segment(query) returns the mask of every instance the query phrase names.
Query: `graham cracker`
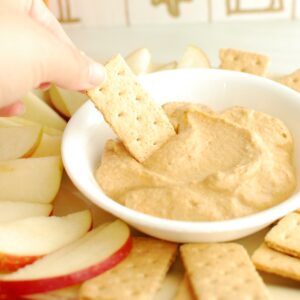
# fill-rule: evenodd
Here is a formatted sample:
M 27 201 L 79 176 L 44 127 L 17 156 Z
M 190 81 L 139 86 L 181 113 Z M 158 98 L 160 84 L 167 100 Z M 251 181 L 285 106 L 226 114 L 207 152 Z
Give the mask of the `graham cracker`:
M 139 82 L 122 57 L 118 54 L 106 64 L 107 77 L 103 85 L 87 92 L 97 109 L 101 111 L 106 122 L 109 124 L 131 154 L 140 162 L 144 161 L 173 135 L 175 131 L 167 116 L 161 106 L 155 103 L 149 94 L 144 90 Z
M 278 82 L 279 82 L 293 89 L 298 92 L 300 92 L 300 69 L 297 69 L 297 70 L 290 74 L 284 77 L 279 79 Z
M 281 252 L 300 258 L 300 213 L 290 213 L 290 214 L 281 219 L 278 224 L 273 227 L 268 233 L 265 238 L 265 241 L 268 247 Z
M 230 300 L 235 299 L 244 300 L 252 299 L 261 300 L 270 299 L 270 296 L 262 280 L 256 271 L 246 251 L 241 245 L 233 243 L 228 243 L 218 244 L 187 244 L 180 247 L 181 256 L 192 288 L 197 300 L 208 300 L 215 299 Z
M 289 278 L 300 281 L 300 259 L 275 251 L 270 248 L 264 243 L 253 253 L 252 260 L 255 265 L 257 269 L 284 277 Z
M 177 246 L 178 245 L 151 238 L 137 237 L 133 239 L 133 247 L 128 257 L 122 262 L 114 268 L 99 276 L 85 282 L 80 289 L 80 299 L 85 300 L 101 300 L 99 299 L 122 300 L 148 300 L 152 299 L 161 286 L 164 278 L 175 257 Z
M 185 274 L 180 284 L 174 299 L 172 300 L 194 300 L 195 298 L 193 295 L 192 291 L 187 275 Z
M 265 76 L 266 74 L 269 63 L 269 59 L 268 56 L 250 52 L 243 51 L 241 50 L 233 49 L 227 48 L 229 49 L 220 49 L 219 56 L 221 62 L 220 64 L 220 68 L 223 69 L 233 70 L 247 73 L 254 74 L 260 76 Z

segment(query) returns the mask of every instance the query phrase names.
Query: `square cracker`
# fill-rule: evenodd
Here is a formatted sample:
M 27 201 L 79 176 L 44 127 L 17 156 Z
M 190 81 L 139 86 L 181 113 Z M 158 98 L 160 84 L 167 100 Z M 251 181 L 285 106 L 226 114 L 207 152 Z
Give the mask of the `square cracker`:
M 114 300 L 148 300 L 152 299 L 160 287 L 166 274 L 176 256 L 177 245 L 172 243 L 150 238 L 137 237 L 133 239 L 133 247 L 128 257 L 122 262 L 112 269 L 99 276 L 85 282 L 82 286 L 80 292 L 80 299 L 85 300 L 97 300 L 107 299 Z
M 252 260 L 255 265 L 257 269 L 284 277 L 289 278 L 300 281 L 300 259 L 281 253 L 271 249 L 264 243 L 254 252 L 252 256 Z
M 222 244 L 187 244 L 180 247 L 181 256 L 195 296 L 199 300 L 221 299 L 226 300 L 238 299 L 240 300 L 252 299 L 261 300 L 271 298 L 262 280 L 256 271 L 246 251 L 241 245 L 233 243 L 224 243 Z
M 268 56 L 263 55 L 255 53 L 234 49 L 220 49 L 219 54 L 220 62 L 221 60 L 220 67 L 221 69 L 225 69 L 239 71 L 247 73 L 254 74 L 260 76 L 265 76 L 266 74 L 269 63 L 269 59 Z
M 268 233 L 265 238 L 265 243 L 266 241 L 267 246 L 275 250 L 300 258 L 300 213 L 291 213 L 280 220 L 278 224 L 273 227 Z
M 299 69 L 294 72 L 278 80 L 278 82 L 279 82 L 297 91 L 298 92 L 300 92 L 300 69 Z
M 102 113 L 106 121 L 112 128 L 128 150 L 138 161 L 143 162 L 175 133 L 174 129 L 162 107 L 155 103 L 147 92 L 143 88 L 122 57 L 118 54 L 105 65 L 107 72 L 107 78 L 103 85 L 87 92 L 94 104 Z

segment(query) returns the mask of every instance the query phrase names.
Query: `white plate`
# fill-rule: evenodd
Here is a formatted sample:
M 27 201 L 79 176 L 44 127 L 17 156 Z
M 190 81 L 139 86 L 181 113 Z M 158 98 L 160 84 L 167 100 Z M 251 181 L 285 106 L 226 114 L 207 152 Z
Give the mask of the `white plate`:
M 122 206 L 105 195 L 95 180 L 94 173 L 99 164 L 103 147 L 108 138 L 115 136 L 91 102 L 87 102 L 79 109 L 69 122 L 63 136 L 62 153 L 64 164 L 67 172 L 73 182 L 84 195 L 98 206 L 125 221 L 141 231 L 150 235 L 167 240 L 179 242 L 202 242 L 225 241 L 231 240 L 246 236 L 263 228 L 300 206 L 299 189 L 299 177 L 298 179 L 297 190 L 292 197 L 278 205 L 256 214 L 232 220 L 211 222 L 189 222 L 168 220 L 146 215 Z M 208 105 L 217 110 L 226 108 L 235 105 L 239 105 L 268 113 L 283 120 L 292 132 L 295 142 L 296 168 L 300 170 L 300 107 L 300 99 L 299 94 L 286 87 L 267 79 L 237 72 L 211 69 L 188 69 L 161 72 L 143 76 L 140 79 L 143 85 L 152 95 L 157 102 L 161 104 L 171 101 L 181 101 L 198 102 Z

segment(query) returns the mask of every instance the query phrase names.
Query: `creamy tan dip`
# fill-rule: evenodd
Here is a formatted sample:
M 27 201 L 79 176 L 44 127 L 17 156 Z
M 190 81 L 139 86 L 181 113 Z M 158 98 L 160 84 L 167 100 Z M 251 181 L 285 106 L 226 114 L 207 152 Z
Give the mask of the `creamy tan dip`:
M 231 219 L 251 214 L 270 207 L 288 198 L 294 191 L 296 184 L 295 168 L 293 164 L 293 139 L 288 129 L 282 121 L 264 113 L 240 107 L 234 107 L 219 113 L 214 112 L 205 106 L 183 103 L 168 103 L 164 108 L 176 130 L 178 134 L 172 138 L 142 164 L 135 160 L 118 140 L 107 141 L 100 165 L 96 172 L 96 178 L 102 188 L 107 195 L 118 202 L 137 211 L 163 218 L 194 221 Z

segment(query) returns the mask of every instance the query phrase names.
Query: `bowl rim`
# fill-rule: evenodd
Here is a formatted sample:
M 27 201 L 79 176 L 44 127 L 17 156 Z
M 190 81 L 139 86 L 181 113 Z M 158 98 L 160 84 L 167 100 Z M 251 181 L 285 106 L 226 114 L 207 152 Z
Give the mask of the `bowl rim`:
M 100 186 L 95 182 L 101 197 L 99 197 L 86 188 L 75 174 L 72 167 L 73 161 L 68 154 L 69 140 L 73 130 L 73 126 L 77 123 L 77 119 L 81 119 L 82 115 L 87 114 L 92 109 L 97 110 L 89 99 L 76 112 L 69 121 L 64 131 L 61 148 L 63 164 L 67 173 L 74 184 L 88 199 L 98 206 L 115 216 L 131 223 L 156 229 L 181 232 L 198 233 L 223 232 L 240 231 L 249 229 L 253 227 L 258 227 L 267 223 L 269 224 L 300 207 L 300 203 L 296 203 L 300 201 L 300 191 L 296 192 L 287 199 L 271 207 L 253 214 L 231 219 L 212 221 L 186 221 L 167 219 L 146 214 L 127 207 L 120 204 L 106 195 L 102 190 Z M 299 108 L 300 106 L 300 95 L 295 91 L 286 86 L 267 78 L 235 71 L 215 69 L 182 69 L 161 71 L 139 76 L 142 81 L 154 76 L 172 73 L 193 73 L 197 74 L 204 73 L 220 73 L 227 77 L 227 74 L 236 78 L 238 77 L 256 81 L 261 84 L 266 84 L 273 88 L 278 89 L 287 94 L 287 97 L 299 98 Z

